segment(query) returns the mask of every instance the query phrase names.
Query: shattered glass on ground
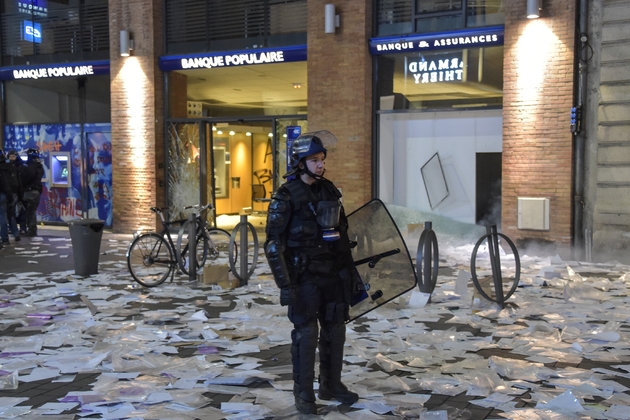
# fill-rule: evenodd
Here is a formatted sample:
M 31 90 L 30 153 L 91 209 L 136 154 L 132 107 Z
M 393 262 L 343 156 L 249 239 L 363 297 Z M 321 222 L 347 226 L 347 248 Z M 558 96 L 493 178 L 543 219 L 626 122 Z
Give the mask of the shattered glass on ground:
M 41 229 L 44 236 L 2 249 L 0 273 L 0 418 L 45 419 L 215 419 L 300 418 L 293 404 L 290 353 L 291 327 L 266 263 L 260 263 L 247 286 L 229 289 L 187 281 L 185 275 L 150 290 L 133 283 L 127 271 L 124 255 L 129 238 L 104 234 L 98 274 L 83 279 L 72 274 L 72 252 L 67 232 Z M 630 419 L 630 344 L 628 322 L 630 314 L 630 267 L 616 262 L 597 264 L 521 255 L 522 272 L 519 287 L 503 309 L 494 304 L 474 308 L 469 263 L 474 241 L 451 240 L 438 234 L 440 245 L 440 276 L 430 302 L 416 289 L 348 324 L 343 381 L 361 397 L 351 408 L 318 399 L 319 415 L 332 419 L 412 418 L 432 419 Z M 507 270 L 510 266 L 510 255 L 501 255 Z M 415 257 L 413 237 L 407 243 Z

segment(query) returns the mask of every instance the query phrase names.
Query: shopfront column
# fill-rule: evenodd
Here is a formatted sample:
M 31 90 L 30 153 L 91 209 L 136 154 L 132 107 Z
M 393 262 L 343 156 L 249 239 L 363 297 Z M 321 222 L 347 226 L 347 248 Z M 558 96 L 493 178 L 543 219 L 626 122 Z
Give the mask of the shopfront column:
M 371 35 L 372 21 L 372 2 L 365 0 L 308 0 L 308 131 L 326 129 L 335 134 L 339 141 L 339 145 L 332 149 L 327 161 L 327 172 L 336 185 L 342 189 L 346 211 L 352 211 L 371 199 L 372 123 L 372 70 L 371 57 L 368 47 L 368 40 Z M 325 5 L 333 2 L 340 17 L 340 24 L 335 33 L 324 33 Z
M 156 224 L 155 216 L 148 208 L 164 205 L 164 133 L 163 108 L 164 100 L 163 75 L 158 66 L 158 57 L 163 54 L 162 25 L 162 0 L 109 0 L 110 35 L 111 110 L 113 161 L 114 232 L 128 233 L 141 228 L 153 228 Z M 127 58 L 120 55 L 120 33 L 123 29 L 128 31 L 133 42 L 133 49 Z

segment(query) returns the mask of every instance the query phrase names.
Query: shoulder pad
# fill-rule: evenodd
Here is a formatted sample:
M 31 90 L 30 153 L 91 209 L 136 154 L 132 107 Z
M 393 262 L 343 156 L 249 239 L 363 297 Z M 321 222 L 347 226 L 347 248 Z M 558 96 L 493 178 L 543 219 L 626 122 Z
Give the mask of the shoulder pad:
M 341 199 L 342 195 L 338 188 L 333 184 L 333 182 L 323 177 L 320 181 L 326 189 L 336 196 L 336 197 Z
M 291 197 L 290 193 L 284 185 L 280 187 L 273 193 L 271 198 L 273 199 L 285 201 L 290 201 Z

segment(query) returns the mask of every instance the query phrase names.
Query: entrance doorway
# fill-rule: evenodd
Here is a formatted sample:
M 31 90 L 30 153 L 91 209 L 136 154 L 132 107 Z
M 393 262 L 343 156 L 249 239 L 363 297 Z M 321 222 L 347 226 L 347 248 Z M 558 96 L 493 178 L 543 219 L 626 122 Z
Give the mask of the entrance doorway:
M 300 127 L 301 132 L 306 132 L 306 120 L 303 116 L 249 120 L 223 121 L 213 119 L 189 119 L 179 122 L 173 121 L 168 124 L 168 140 L 167 189 L 168 205 L 171 210 L 171 218 L 186 218 L 185 205 L 214 203 L 215 211 L 209 219 L 213 225 L 229 230 L 240 221 L 239 214 L 245 210 L 251 213 L 250 219 L 257 228 L 264 228 L 268 206 L 273 192 L 283 181 L 282 177 L 286 172 L 286 147 L 287 131 L 293 132 L 295 127 Z
M 238 214 L 244 209 L 261 212 L 266 212 L 274 184 L 274 134 L 272 121 L 214 123 L 210 125 L 211 129 L 210 137 L 212 146 L 207 148 L 207 194 L 206 201 L 215 203 L 217 215 L 230 214 Z

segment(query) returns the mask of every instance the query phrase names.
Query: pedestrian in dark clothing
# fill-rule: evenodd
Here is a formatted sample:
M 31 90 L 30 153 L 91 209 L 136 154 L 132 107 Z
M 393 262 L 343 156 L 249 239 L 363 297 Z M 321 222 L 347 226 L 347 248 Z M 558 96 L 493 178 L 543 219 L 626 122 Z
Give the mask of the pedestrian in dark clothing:
M 302 135 L 292 143 L 290 169 L 286 176 L 297 176 L 281 186 L 273 195 L 269 206 L 266 231 L 265 252 L 276 283 L 280 290 L 280 304 L 288 306 L 288 316 L 294 326 L 292 334 L 293 393 L 296 407 L 302 414 L 315 414 L 317 410 L 314 391 L 314 372 L 316 351 L 319 347 L 319 398 L 323 400 L 335 399 L 344 404 L 352 404 L 358 400 L 358 394 L 348 390 L 341 380 L 346 323 L 349 318 L 349 301 L 360 280 L 354 268 L 347 231 L 348 225 L 340 199 L 341 193 L 332 182 L 323 177 L 327 150 L 324 146 L 321 137 L 336 140 L 331 132 L 323 131 L 315 133 Z
M 11 192 L 6 198 L 7 204 L 7 223 L 2 224 L 0 227 L 0 237 L 3 244 L 9 244 L 8 230 L 10 229 L 16 242 L 20 240 L 20 236 L 16 221 L 16 206 L 20 199 L 21 195 L 21 182 L 18 168 L 7 161 L 4 153 L 0 149 L 0 172 L 4 178 L 8 181 Z
M 27 150 L 27 162 L 26 166 L 22 168 L 21 175 L 22 186 L 24 191 L 23 198 L 26 204 L 26 221 L 27 229 L 26 236 L 33 237 L 37 235 L 37 210 L 40 201 L 42 190 L 42 180 L 44 173 L 43 165 L 41 164 L 39 150 L 31 148 Z
M 17 170 L 20 185 L 18 195 L 18 202 L 16 203 L 15 216 L 16 222 L 19 227 L 19 234 L 26 234 L 26 208 L 24 204 L 23 195 L 23 188 L 21 178 L 21 173 L 26 164 L 25 163 L 19 154 L 17 150 L 13 149 L 8 152 L 8 156 L 10 164 Z
M 0 225 L 6 232 L 7 220 L 7 207 L 9 199 L 12 195 L 11 189 L 5 172 L 0 171 Z M 0 152 L 0 159 L 5 159 L 4 153 Z M 0 249 L 2 249 L 4 245 L 0 244 Z

